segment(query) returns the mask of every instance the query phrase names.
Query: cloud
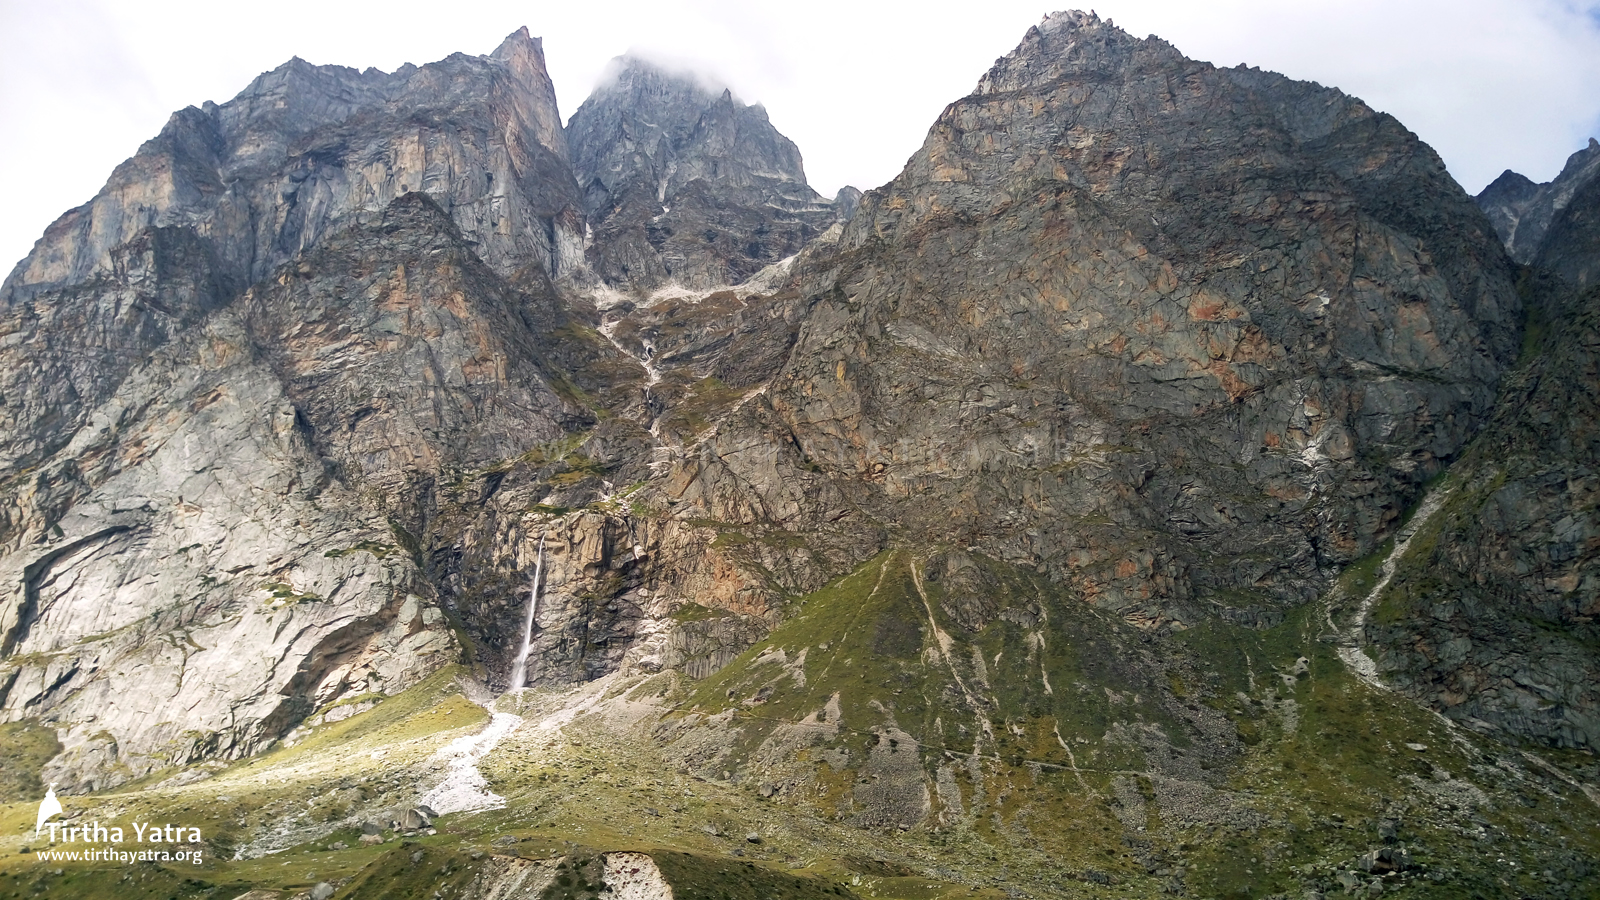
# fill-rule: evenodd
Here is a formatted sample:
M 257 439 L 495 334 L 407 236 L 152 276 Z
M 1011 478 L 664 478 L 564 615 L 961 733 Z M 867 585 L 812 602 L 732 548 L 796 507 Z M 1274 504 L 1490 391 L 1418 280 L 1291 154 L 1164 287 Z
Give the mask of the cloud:
M 609 60 L 591 89 L 591 93 L 597 94 L 612 88 L 626 67 L 626 60 L 630 58 L 641 61 L 660 71 L 691 79 L 701 91 L 718 96 L 725 90 L 731 90 L 731 86 L 722 78 L 703 60 L 682 57 L 653 48 L 643 47 L 632 47 L 624 55 Z M 568 107 L 569 118 L 574 108 Z

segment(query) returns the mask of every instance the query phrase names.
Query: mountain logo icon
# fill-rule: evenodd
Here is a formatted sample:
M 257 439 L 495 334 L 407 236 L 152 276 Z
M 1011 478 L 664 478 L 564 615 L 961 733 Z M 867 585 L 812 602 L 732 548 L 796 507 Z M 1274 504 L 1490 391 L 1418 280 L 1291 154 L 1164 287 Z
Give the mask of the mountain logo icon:
M 36 839 L 43 825 L 52 817 L 63 813 L 63 808 L 54 791 L 55 783 L 50 783 L 46 795 L 39 807 L 35 830 Z

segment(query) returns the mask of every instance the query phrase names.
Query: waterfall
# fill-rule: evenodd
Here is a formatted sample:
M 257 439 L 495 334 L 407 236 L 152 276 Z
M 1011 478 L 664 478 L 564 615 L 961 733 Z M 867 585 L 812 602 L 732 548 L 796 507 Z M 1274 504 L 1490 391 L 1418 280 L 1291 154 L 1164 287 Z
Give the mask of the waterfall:
M 530 596 L 524 622 L 521 631 L 522 637 L 521 644 L 509 682 L 509 690 L 516 690 L 524 687 L 526 679 L 526 664 L 530 649 L 532 634 L 538 607 L 539 590 L 542 571 L 543 552 L 545 536 L 541 533 L 534 576 L 530 591 Z

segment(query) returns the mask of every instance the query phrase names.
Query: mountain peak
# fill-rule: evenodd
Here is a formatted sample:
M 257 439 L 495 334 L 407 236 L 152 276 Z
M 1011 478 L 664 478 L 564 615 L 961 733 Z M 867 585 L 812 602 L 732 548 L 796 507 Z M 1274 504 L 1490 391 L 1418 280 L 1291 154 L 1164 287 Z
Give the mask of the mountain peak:
M 1572 153 L 1555 179 L 1539 185 L 1509 169 L 1477 195 L 1476 201 L 1488 216 L 1511 256 L 1519 262 L 1529 265 L 1539 256 L 1552 224 L 1582 188 L 1600 176 L 1600 143 L 1591 137 L 1586 146 Z
M 693 65 L 632 51 L 611 61 L 603 78 L 568 122 L 567 135 L 596 239 L 589 263 L 610 282 L 647 290 L 673 282 L 698 289 L 740 282 L 762 268 L 792 254 L 835 220 L 834 206 L 807 186 L 799 149 L 773 127 L 763 106 L 746 104 L 727 86 Z
M 1096 13 L 1073 10 L 1047 14 L 1039 24 L 1028 29 L 1019 45 L 996 63 L 980 82 L 976 93 L 983 94 L 1014 91 L 1045 84 L 1073 73 L 1123 67 L 1139 51 L 1154 51 L 1171 60 L 1183 60 L 1182 54 L 1169 44 L 1155 37 L 1140 39 L 1119 28 L 1109 19 L 1101 20 Z
M 1594 137 L 1590 137 L 1586 146 L 1569 155 L 1558 178 L 1571 178 L 1576 177 L 1600 160 L 1600 143 Z
M 736 101 L 738 97 L 725 82 L 693 61 L 668 58 L 631 49 L 625 53 L 610 60 L 592 92 L 591 98 L 614 93 L 632 93 L 637 92 L 678 94 L 705 98 L 708 102 L 723 94 Z
M 1049 13 L 1043 16 L 1037 28 L 1045 33 L 1067 29 L 1092 29 L 1102 25 L 1111 26 L 1111 20 L 1102 21 L 1093 10 L 1086 13 L 1080 10 L 1068 10 Z
M 495 51 L 491 54 L 490 58 L 502 60 L 509 60 L 524 54 L 535 54 L 542 62 L 543 57 L 542 48 L 542 39 L 532 36 L 526 26 L 522 26 L 507 36 Z

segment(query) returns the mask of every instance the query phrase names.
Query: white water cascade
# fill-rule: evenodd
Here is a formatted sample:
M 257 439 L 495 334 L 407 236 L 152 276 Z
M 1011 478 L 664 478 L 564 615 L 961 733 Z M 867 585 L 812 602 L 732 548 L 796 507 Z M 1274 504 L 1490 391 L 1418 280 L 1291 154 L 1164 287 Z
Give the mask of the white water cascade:
M 512 672 L 508 690 L 517 690 L 525 686 L 526 676 L 526 664 L 530 649 L 533 628 L 538 608 L 539 593 L 542 570 L 543 554 L 545 535 L 541 534 L 536 562 L 536 566 L 526 614 L 522 629 L 522 642 Z

